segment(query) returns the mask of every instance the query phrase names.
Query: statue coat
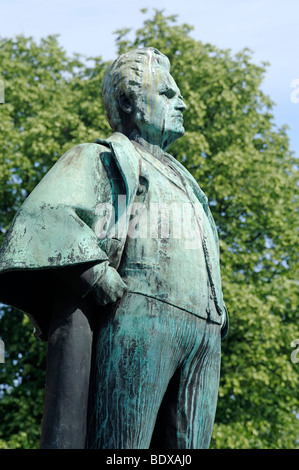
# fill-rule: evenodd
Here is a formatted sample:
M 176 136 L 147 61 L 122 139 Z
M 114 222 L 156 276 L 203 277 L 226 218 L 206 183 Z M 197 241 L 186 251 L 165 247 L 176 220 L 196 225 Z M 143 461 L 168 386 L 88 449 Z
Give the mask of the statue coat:
M 86 313 L 87 322 L 79 320 L 78 326 L 70 336 L 67 332 L 70 323 L 66 316 L 68 311 L 62 299 L 56 315 L 55 326 L 51 326 L 53 310 L 57 310 L 57 293 L 64 289 L 74 291 L 74 318 L 85 312 L 85 306 L 90 303 L 90 296 L 96 281 L 104 279 L 110 269 L 118 269 L 124 252 L 129 221 L 126 211 L 139 194 L 138 201 L 145 204 L 150 190 L 150 184 L 140 162 L 140 155 L 129 139 L 120 133 L 114 133 L 109 139 L 78 145 L 68 151 L 59 159 L 27 198 L 15 216 L 0 252 L 0 301 L 25 312 L 34 324 L 36 337 L 57 343 L 57 332 L 61 327 L 59 353 L 54 362 L 61 364 L 61 370 L 57 372 L 49 365 L 56 382 L 61 380 L 61 375 L 69 374 L 68 385 L 75 390 L 82 379 L 88 389 L 92 351 L 92 322 Z M 222 294 L 219 259 L 219 245 L 216 226 L 209 208 L 207 198 L 189 172 L 172 157 L 168 156 L 179 173 L 187 180 L 196 198 L 202 206 L 208 221 L 211 235 L 205 248 L 206 266 L 212 291 L 214 320 L 222 326 L 222 338 L 228 333 L 228 317 Z M 79 394 L 71 398 L 65 407 L 70 427 L 69 436 L 58 441 L 67 428 L 60 423 L 53 423 L 53 431 L 45 447 L 84 447 L 88 394 L 88 390 L 83 397 Z M 98 238 L 97 229 L 103 217 L 98 205 L 107 204 L 115 208 L 113 227 L 122 221 L 121 230 L 110 236 Z M 83 350 L 85 355 L 83 373 L 74 368 Z M 64 388 L 62 385 L 60 398 L 63 403 Z M 116 208 L 120 196 L 124 204 Z M 72 359 L 68 356 L 74 349 L 76 353 Z M 50 397 L 52 384 L 48 384 Z M 64 307 L 64 316 L 59 313 Z
M 97 205 L 106 203 L 116 206 L 119 194 L 124 196 L 126 205 L 125 209 L 133 203 L 138 189 L 140 176 L 140 157 L 132 143 L 123 134 L 114 133 L 108 140 L 99 139 L 94 143 L 80 144 L 67 151 L 56 163 L 27 198 L 15 216 L 0 252 L 0 301 L 23 311 L 29 316 L 36 328 L 36 335 L 46 341 L 53 304 L 53 292 L 60 279 L 57 273 L 67 277 L 66 270 L 70 268 L 76 268 L 75 275 L 70 277 L 76 288 L 84 297 L 92 287 L 83 275 L 90 267 L 101 264 L 118 268 L 126 240 L 126 230 L 128 226 L 128 217 L 121 237 L 99 239 L 94 231 L 102 214 L 97 214 Z M 169 156 L 192 185 L 198 201 L 202 204 L 211 225 L 217 247 L 219 242 L 215 223 L 210 211 L 207 198 L 189 172 L 173 158 Z M 227 320 L 221 288 L 218 282 L 216 297 Z M 215 274 L 220 277 L 219 258 L 212 260 L 211 277 Z M 41 298 L 44 305 L 41 309 Z

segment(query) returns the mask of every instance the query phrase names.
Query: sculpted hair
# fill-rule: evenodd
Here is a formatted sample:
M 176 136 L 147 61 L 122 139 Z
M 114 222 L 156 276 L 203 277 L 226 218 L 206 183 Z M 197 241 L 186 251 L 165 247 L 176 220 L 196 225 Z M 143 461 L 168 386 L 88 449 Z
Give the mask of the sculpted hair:
M 122 125 L 120 116 L 118 98 L 124 92 L 128 98 L 136 99 L 144 85 L 144 72 L 146 69 L 151 72 L 153 66 L 159 65 L 170 71 L 170 63 L 168 58 L 155 48 L 149 47 L 150 48 L 137 49 L 126 53 L 117 58 L 107 70 L 103 80 L 102 91 L 103 101 L 109 123 L 111 127 L 114 131 L 122 131 Z

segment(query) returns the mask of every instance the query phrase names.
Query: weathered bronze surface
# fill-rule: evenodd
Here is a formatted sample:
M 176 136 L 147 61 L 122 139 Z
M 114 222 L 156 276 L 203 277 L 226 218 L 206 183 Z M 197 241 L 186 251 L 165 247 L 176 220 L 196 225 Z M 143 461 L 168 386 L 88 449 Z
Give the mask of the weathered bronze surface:
M 130 52 L 119 57 L 107 71 L 103 85 L 103 98 L 110 124 L 114 132 L 108 139 L 77 145 L 61 157 L 26 200 L 15 217 L 0 252 L 0 301 L 26 312 L 34 323 L 37 336 L 48 342 L 47 376 L 41 448 L 168 448 L 181 449 L 209 447 L 217 402 L 220 364 L 220 344 L 228 329 L 228 317 L 222 294 L 217 230 L 205 195 L 188 171 L 166 152 L 168 146 L 184 134 L 182 113 L 186 108 L 177 86 L 169 72 L 169 60 L 156 49 L 148 48 Z

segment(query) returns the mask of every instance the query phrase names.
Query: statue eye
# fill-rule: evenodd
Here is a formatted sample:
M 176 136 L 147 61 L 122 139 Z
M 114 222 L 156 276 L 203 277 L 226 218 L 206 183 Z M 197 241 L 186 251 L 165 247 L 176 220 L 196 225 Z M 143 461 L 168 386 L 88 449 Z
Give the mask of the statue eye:
M 167 89 L 166 89 L 160 92 L 160 94 L 165 96 L 169 99 L 173 98 L 175 95 L 175 91 L 173 89 L 169 88 Z

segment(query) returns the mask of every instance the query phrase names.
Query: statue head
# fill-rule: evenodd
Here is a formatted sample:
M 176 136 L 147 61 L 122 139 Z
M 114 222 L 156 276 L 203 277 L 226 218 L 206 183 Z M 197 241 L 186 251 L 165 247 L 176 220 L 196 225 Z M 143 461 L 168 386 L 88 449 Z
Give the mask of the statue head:
M 108 69 L 103 80 L 103 100 L 109 122 L 113 130 L 123 133 L 133 140 L 137 135 L 151 144 L 160 146 L 163 150 L 184 134 L 183 119 L 182 113 L 186 108 L 179 89 L 170 73 L 170 63 L 167 57 L 154 48 L 146 48 L 130 51 L 120 56 Z

